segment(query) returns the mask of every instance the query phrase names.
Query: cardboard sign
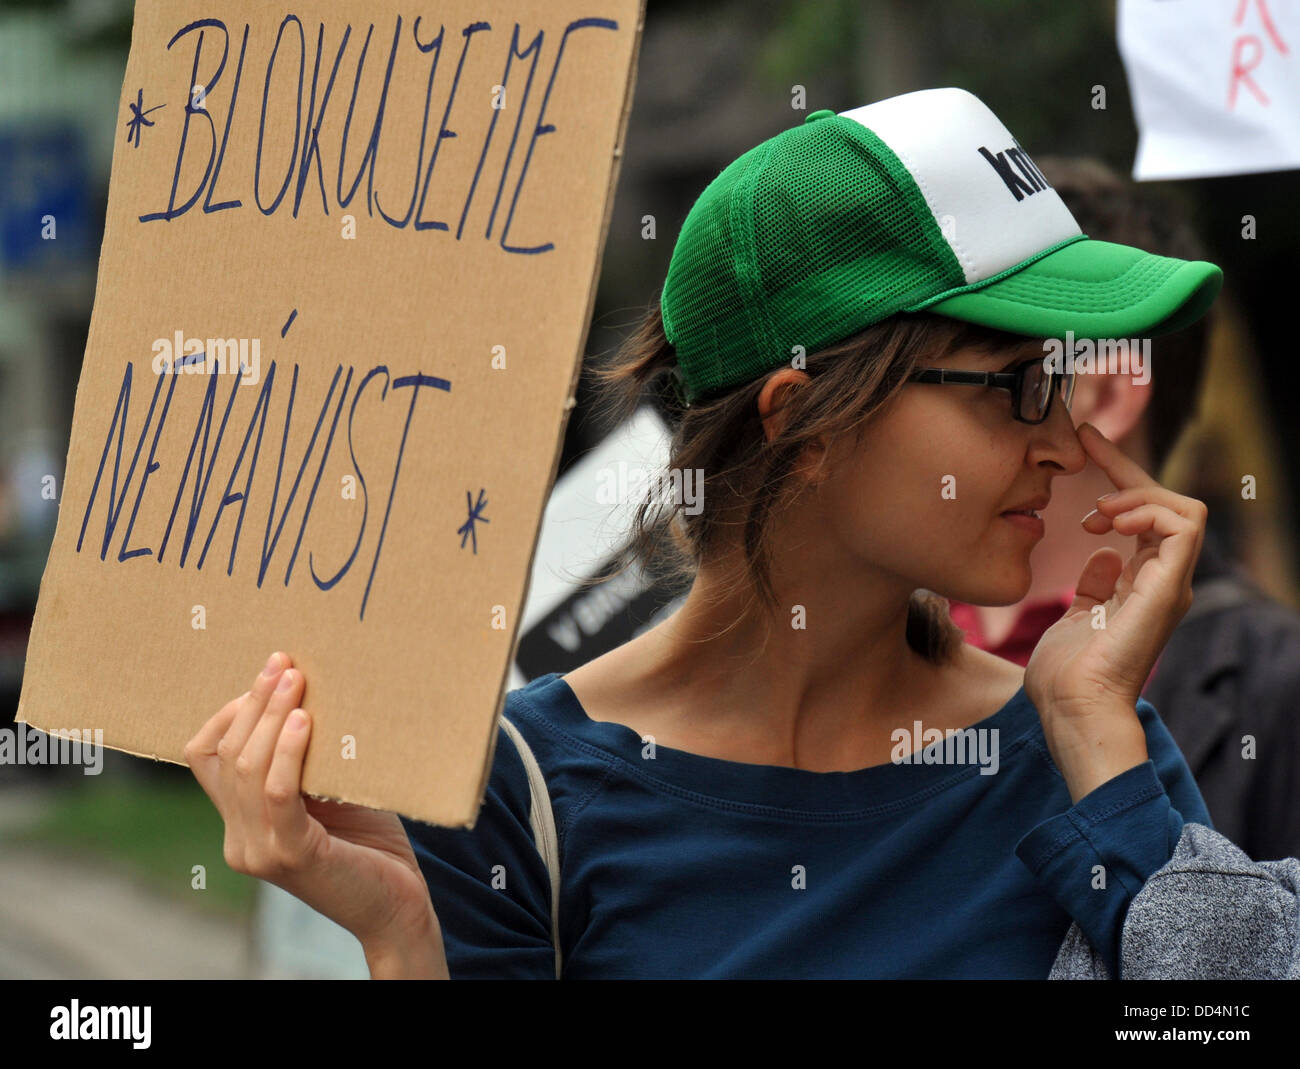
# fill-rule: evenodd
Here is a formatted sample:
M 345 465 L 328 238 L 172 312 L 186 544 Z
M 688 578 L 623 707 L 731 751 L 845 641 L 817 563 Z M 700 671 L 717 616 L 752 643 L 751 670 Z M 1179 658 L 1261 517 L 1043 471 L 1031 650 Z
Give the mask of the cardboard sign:
M 1300 126 L 1295 119 L 1300 106 L 1300 5 L 1276 0 L 1119 0 L 1117 37 L 1131 87 L 1140 140 L 1132 176 L 1140 180 L 1187 178 L 1270 171 L 1300 167 Z
M 459 1 L 415 8 L 395 0 L 357 0 L 289 9 L 254 0 L 139 0 L 123 91 L 94 310 L 77 395 L 58 523 L 32 630 L 18 719 L 46 730 L 102 728 L 106 746 L 183 764 L 183 745 L 214 712 L 247 689 L 273 649 L 285 650 L 304 675 L 313 733 L 304 771 L 304 790 L 445 825 L 473 825 L 482 798 L 538 533 L 580 367 L 626 125 L 643 13 L 641 0 Z

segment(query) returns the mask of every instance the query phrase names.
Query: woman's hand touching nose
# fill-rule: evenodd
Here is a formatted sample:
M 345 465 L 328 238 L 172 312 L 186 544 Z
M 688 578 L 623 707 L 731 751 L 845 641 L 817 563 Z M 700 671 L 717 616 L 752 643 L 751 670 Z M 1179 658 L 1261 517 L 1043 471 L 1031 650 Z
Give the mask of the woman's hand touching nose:
M 1082 522 L 1086 530 L 1099 535 L 1111 530 L 1137 538 L 1136 551 L 1126 563 L 1116 549 L 1100 548 L 1090 556 L 1077 583 L 1075 599 L 1063 617 L 1043 634 L 1026 667 L 1025 688 L 1040 714 L 1049 748 L 1075 802 L 1111 778 L 1149 759 L 1135 704 L 1159 654 L 1192 601 L 1191 577 L 1201 548 L 1208 511 L 1203 503 L 1165 488 L 1088 423 L 1078 428 L 1080 444 L 1116 486 Z

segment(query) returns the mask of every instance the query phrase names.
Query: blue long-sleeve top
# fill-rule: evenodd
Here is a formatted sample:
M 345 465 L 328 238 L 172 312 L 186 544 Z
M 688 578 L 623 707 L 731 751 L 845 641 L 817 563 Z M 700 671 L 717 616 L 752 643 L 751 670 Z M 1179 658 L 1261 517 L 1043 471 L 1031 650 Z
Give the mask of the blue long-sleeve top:
M 702 977 L 1045 978 L 1073 919 L 1119 977 L 1119 941 L 1128 904 L 1150 875 L 1170 860 L 1186 821 L 1214 827 L 1189 769 L 1154 708 L 1142 698 L 1136 705 L 1151 759 L 1107 782 L 1074 804 L 1047 748 L 1038 714 L 1023 688 L 996 714 L 970 727 L 984 733 L 984 748 L 935 741 L 903 762 L 840 773 L 726 761 L 650 744 L 625 725 L 591 720 L 561 674 L 551 673 L 507 694 L 505 714 L 523 734 L 545 775 L 554 810 L 561 863 L 559 925 L 564 978 Z M 445 829 L 403 819 L 440 921 L 451 977 L 555 977 L 549 877 L 530 828 L 528 779 L 518 751 L 501 728 L 483 806 L 473 829 Z

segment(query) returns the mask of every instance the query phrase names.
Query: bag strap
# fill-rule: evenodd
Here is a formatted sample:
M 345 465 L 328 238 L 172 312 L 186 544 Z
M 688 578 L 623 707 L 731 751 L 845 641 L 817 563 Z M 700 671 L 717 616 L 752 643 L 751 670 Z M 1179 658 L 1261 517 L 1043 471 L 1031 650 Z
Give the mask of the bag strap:
M 503 713 L 500 721 L 516 748 L 527 772 L 530 791 L 530 809 L 529 816 L 535 842 L 548 871 L 551 888 L 551 928 L 555 954 L 555 970 L 557 980 L 561 975 L 561 953 L 558 920 L 560 881 L 558 842 L 549 792 L 542 772 L 531 749 L 517 728 Z

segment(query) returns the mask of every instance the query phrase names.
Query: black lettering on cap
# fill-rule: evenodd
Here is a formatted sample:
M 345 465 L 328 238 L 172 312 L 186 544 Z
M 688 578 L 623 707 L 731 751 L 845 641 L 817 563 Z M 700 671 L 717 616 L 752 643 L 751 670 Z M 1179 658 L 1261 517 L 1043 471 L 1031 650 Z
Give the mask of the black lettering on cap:
M 978 151 L 992 167 L 1018 202 L 1026 196 L 1051 187 L 1025 151 L 1017 144 L 996 153 L 991 153 L 984 146 L 980 146 Z

